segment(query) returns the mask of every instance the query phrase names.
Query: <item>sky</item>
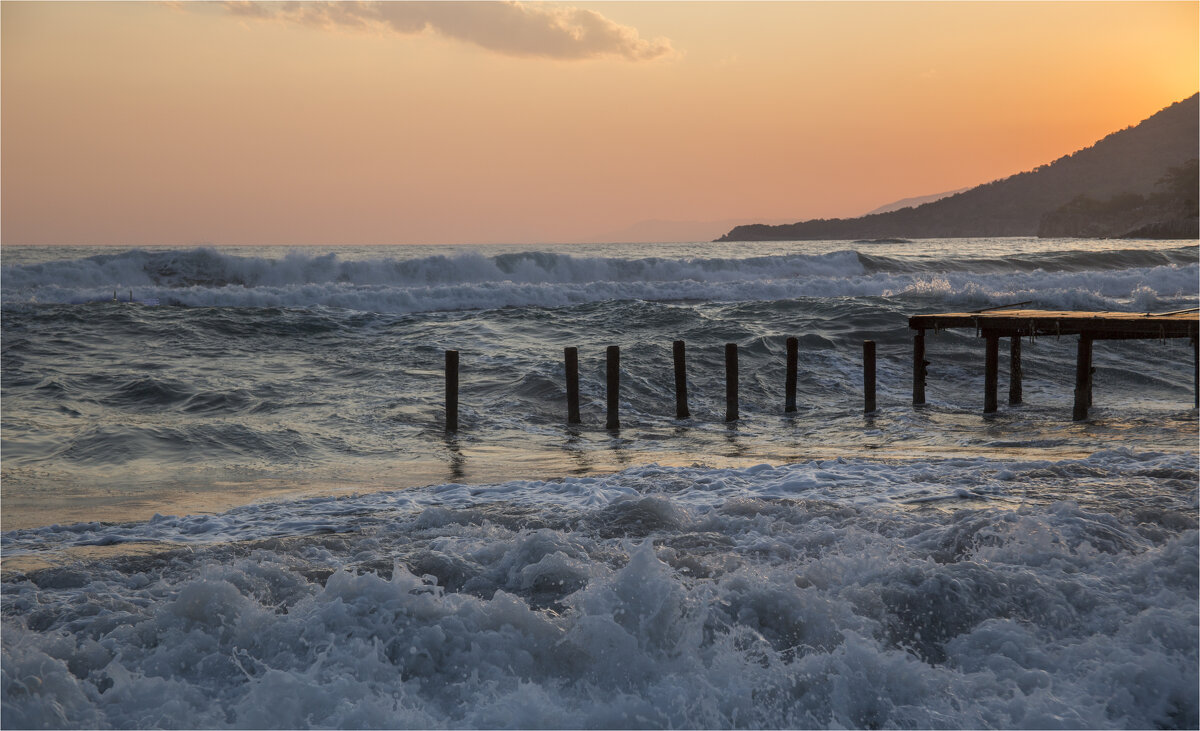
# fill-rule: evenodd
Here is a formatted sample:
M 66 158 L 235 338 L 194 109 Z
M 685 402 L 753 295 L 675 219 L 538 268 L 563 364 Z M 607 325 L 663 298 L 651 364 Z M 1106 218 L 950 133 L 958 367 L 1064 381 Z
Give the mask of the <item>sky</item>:
M 5 2 L 0 10 L 0 244 L 402 244 L 614 241 L 650 226 L 662 238 L 689 222 L 716 222 L 714 237 L 735 224 L 856 216 L 898 199 L 964 188 L 1034 168 L 1135 123 L 1200 90 L 1199 2 L 967 2 L 231 3 Z

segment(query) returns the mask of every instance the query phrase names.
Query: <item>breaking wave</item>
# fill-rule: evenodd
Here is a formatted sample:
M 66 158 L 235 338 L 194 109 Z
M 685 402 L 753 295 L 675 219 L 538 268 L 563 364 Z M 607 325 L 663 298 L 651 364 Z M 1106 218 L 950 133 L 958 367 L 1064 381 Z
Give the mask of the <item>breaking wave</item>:
M 1194 246 L 1158 251 L 1058 252 L 1004 257 L 909 259 L 863 254 L 854 251 L 733 258 L 649 258 L 583 257 L 551 252 L 527 252 L 492 255 L 465 253 L 405 259 L 354 260 L 293 252 L 281 258 L 238 256 L 207 248 L 156 252 L 138 251 L 3 268 L 5 304 L 110 301 L 114 286 L 143 302 L 200 307 L 331 307 L 383 313 L 427 312 L 526 306 L 553 307 L 612 300 L 681 301 L 695 300 L 726 301 L 784 300 L 805 297 L 917 297 L 951 305 L 989 305 L 1030 298 L 1043 307 L 1090 309 L 1141 309 L 1194 296 L 1199 269 Z

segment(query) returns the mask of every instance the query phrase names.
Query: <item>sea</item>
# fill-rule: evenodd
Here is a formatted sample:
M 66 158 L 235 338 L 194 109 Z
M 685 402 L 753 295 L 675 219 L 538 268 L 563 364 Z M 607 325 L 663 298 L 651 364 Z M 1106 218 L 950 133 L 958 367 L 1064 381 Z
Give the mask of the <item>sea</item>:
M 972 330 L 929 332 L 927 405 L 912 405 L 912 315 L 1014 305 L 1047 309 L 1167 312 L 1200 306 L 1200 250 L 1194 241 L 1005 238 L 737 243 L 439 246 L 7 246 L 0 253 L 0 726 L 16 728 L 1189 728 L 1200 726 L 1198 436 L 1193 345 L 1187 340 L 1096 341 L 1090 418 L 1072 422 L 1076 338 L 1045 336 L 1023 342 L 1023 404 L 1007 406 L 1008 357 L 1000 357 L 1000 410 L 984 415 L 984 341 Z M 606 348 L 620 346 L 620 430 L 606 430 Z M 460 356 L 459 429 L 445 431 L 444 351 Z M 568 424 L 563 348 L 578 348 L 582 423 Z M 690 417 L 676 419 L 672 341 L 685 340 Z M 739 420 L 726 423 L 725 344 L 739 346 Z M 785 341 L 799 339 L 797 410 L 785 414 Z M 877 343 L 877 411 L 864 414 L 864 340 Z

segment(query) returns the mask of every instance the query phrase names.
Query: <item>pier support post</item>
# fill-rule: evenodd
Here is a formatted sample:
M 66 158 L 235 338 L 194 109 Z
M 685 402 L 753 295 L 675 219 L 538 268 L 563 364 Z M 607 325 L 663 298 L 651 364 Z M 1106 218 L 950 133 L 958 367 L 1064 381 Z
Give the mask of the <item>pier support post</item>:
M 567 424 L 577 424 L 581 423 L 579 408 L 579 384 L 578 361 L 578 349 L 574 347 L 564 347 L 564 354 L 568 411 Z
M 1018 405 L 1022 403 L 1022 380 L 1023 374 L 1021 360 L 1021 334 L 1013 334 L 1010 339 L 1009 405 Z
M 726 343 L 725 349 L 726 393 L 726 411 L 725 422 L 731 422 L 739 420 L 738 405 L 738 355 L 736 343 Z
M 926 404 L 925 390 L 928 361 L 925 360 L 925 332 L 922 328 L 914 335 L 913 348 L 913 377 L 912 400 L 914 406 Z
M 1194 408 L 1200 409 L 1200 338 L 1193 336 L 1191 342 L 1193 349 L 1195 371 L 1194 380 L 1194 391 L 1195 397 Z
M 619 407 L 619 366 L 620 358 L 618 346 L 608 346 L 606 353 L 607 418 L 606 423 L 606 430 L 616 430 L 620 428 L 618 413 Z
M 876 345 L 874 341 L 866 340 L 863 344 L 864 403 L 864 413 L 868 414 L 876 411 Z
M 677 339 L 673 344 L 673 354 L 676 414 L 676 419 L 687 419 L 690 415 L 687 400 L 686 365 L 685 354 L 685 342 Z
M 786 365 L 785 388 L 785 413 L 792 413 L 797 410 L 796 403 L 798 364 L 798 338 L 789 336 L 786 341 Z
M 1079 337 L 1077 352 L 1076 379 L 1074 397 L 1073 420 L 1079 421 L 1087 419 L 1090 400 L 1092 373 L 1092 352 L 1093 338 L 1090 333 L 1082 333 Z
M 446 350 L 445 355 L 445 431 L 450 432 L 456 432 L 458 427 L 459 363 L 459 353 L 455 350 Z
M 984 413 L 993 413 L 997 411 L 998 405 L 997 395 L 998 379 L 998 344 L 999 336 L 993 333 L 986 333 L 985 382 Z

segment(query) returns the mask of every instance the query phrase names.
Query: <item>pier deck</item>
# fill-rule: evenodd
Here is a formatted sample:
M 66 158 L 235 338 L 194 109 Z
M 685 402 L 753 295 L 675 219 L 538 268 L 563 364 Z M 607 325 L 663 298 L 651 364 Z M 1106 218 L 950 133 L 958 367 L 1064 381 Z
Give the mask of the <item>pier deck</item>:
M 1022 400 L 1020 350 L 1022 337 L 1075 335 L 1079 337 L 1077 355 L 1073 418 L 1079 420 L 1086 419 L 1088 408 L 1091 404 L 1092 342 L 1098 340 L 1191 338 L 1195 364 L 1195 405 L 1200 408 L 1200 351 L 1197 346 L 1200 329 L 1200 311 L 1193 309 L 1161 313 L 1061 311 L 1022 309 L 1008 306 L 979 311 L 916 315 L 909 318 L 909 327 L 918 332 L 914 337 L 913 404 L 925 404 L 926 365 L 924 336 L 926 330 L 936 331 L 954 328 L 972 328 L 986 341 L 984 413 L 997 411 L 998 340 L 1002 337 L 1010 338 L 1010 375 L 1009 404 L 1019 404 Z

